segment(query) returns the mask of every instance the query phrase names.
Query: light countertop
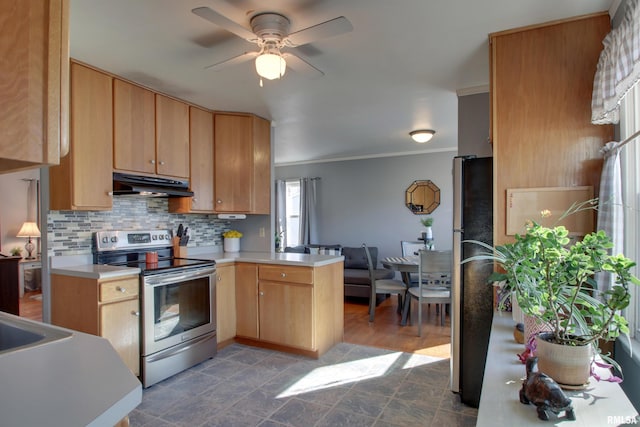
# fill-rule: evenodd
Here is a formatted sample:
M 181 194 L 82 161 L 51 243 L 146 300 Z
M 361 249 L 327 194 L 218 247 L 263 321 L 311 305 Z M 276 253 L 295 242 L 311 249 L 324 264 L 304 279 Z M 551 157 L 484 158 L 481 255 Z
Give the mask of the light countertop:
M 536 406 L 519 403 L 519 394 L 525 374 L 525 367 L 518 359 L 516 355 L 524 350 L 524 346 L 515 342 L 513 335 L 514 324 L 510 313 L 495 313 L 493 321 L 485 369 L 477 423 L 477 427 L 524 426 L 540 426 L 546 423 L 537 418 Z M 579 391 L 565 391 L 566 396 L 572 399 L 576 421 L 565 420 L 563 411 L 560 419 L 554 419 L 550 414 L 549 426 L 561 421 L 563 426 L 602 426 L 623 424 L 624 419 L 628 424 L 638 413 L 618 384 L 605 381 L 597 381 L 592 377 L 586 389 Z M 603 378 L 608 378 L 609 374 L 602 368 L 596 368 Z
M 0 404 L 1 424 L 9 426 L 113 426 L 139 405 L 142 398 L 142 387 L 137 378 L 132 374 L 106 339 L 50 325 L 45 327 L 72 332 L 72 336 L 38 346 L 0 354 Z M 11 321 L 12 315 L 0 313 L 0 319 Z M 41 323 L 19 318 L 19 321 L 40 325 Z
M 50 274 L 55 274 L 93 279 L 108 279 L 129 276 L 134 276 L 140 274 L 140 269 L 128 267 L 90 264 L 85 265 L 69 266 L 65 267 L 55 268 L 50 269 Z

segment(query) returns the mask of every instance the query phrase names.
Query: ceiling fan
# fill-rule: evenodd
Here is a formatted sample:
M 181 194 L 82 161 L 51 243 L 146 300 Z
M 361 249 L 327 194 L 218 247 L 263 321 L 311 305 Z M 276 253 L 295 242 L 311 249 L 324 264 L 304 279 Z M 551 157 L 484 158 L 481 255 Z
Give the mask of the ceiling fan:
M 260 51 L 253 51 L 245 52 L 204 68 L 217 71 L 255 58 L 256 71 L 261 78 L 260 83 L 262 87 L 262 78 L 272 80 L 284 76 L 287 66 L 299 72 L 320 76 L 324 73 L 293 53 L 281 50 L 298 47 L 325 38 L 351 32 L 353 27 L 349 20 L 343 16 L 338 17 L 289 34 L 290 22 L 286 16 L 273 12 L 258 12 L 250 18 L 251 31 L 234 21 L 208 7 L 200 7 L 192 9 L 193 13 L 250 42 L 258 45 Z

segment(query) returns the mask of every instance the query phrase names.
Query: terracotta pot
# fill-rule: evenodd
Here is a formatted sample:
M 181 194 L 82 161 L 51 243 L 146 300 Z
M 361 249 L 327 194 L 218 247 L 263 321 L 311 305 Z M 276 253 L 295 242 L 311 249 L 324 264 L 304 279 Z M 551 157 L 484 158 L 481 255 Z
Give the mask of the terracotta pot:
M 592 358 L 592 345 L 576 346 L 561 345 L 549 342 L 546 338 L 550 337 L 551 333 L 540 333 L 536 339 L 536 354 L 538 358 L 538 370 L 544 373 L 556 381 L 562 388 L 569 389 L 581 388 L 587 385 L 590 375 L 590 370 Z

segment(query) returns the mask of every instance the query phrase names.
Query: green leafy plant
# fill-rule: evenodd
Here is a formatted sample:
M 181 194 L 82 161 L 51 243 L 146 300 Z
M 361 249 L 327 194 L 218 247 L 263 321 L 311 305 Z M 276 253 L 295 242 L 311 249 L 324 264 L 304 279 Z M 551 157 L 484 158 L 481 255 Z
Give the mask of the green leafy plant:
M 433 217 L 429 216 L 427 216 L 425 217 L 420 219 L 421 224 L 426 227 L 431 227 L 433 224 Z
M 241 231 L 233 230 L 230 230 L 226 231 L 221 235 L 225 238 L 239 238 L 243 237 L 243 233 L 239 232 Z
M 21 256 L 22 250 L 23 249 L 19 247 L 15 247 L 10 250 L 10 254 L 13 256 Z
M 613 243 L 603 230 L 587 234 L 582 240 L 572 243 L 567 229 L 563 226 L 545 227 L 533 221 L 527 225 L 524 235 L 515 235 L 515 242 L 494 247 L 480 241 L 466 241 L 484 247 L 487 251 L 462 261 L 485 260 L 493 261 L 501 267 L 501 271 L 494 272 L 489 278 L 489 282 L 504 282 L 507 291 L 513 291 L 523 312 L 539 319 L 553 335 L 553 342 L 564 345 L 593 345 L 597 353 L 599 340 L 612 341 L 622 334 L 627 335 L 629 331 L 628 322 L 620 312 L 630 304 L 629 284 L 639 285 L 640 281 L 630 273 L 635 263 L 621 254 L 608 254 Z M 598 272 L 612 273 L 615 278 L 615 286 L 608 290 L 600 290 L 594 276 Z M 594 209 L 598 201 L 591 200 L 574 204 L 560 219 L 584 209 Z M 618 365 L 606 355 L 601 356 L 619 369 Z M 500 304 L 504 304 L 504 298 L 513 292 L 505 292 Z

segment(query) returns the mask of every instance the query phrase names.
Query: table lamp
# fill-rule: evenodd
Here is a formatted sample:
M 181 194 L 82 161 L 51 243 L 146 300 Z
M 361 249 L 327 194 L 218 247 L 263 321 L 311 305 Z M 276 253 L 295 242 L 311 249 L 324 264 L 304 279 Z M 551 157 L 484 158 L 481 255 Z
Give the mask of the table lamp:
M 36 259 L 32 255 L 32 253 L 35 248 L 35 246 L 32 241 L 32 237 L 40 238 L 41 234 L 39 228 L 35 222 L 24 222 L 22 226 L 17 235 L 17 237 L 24 237 L 28 238 L 28 243 L 24 246 L 28 254 L 27 259 Z

